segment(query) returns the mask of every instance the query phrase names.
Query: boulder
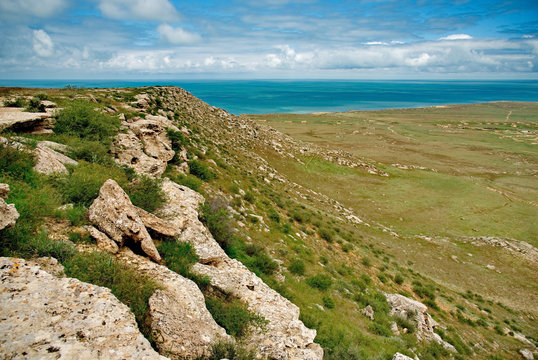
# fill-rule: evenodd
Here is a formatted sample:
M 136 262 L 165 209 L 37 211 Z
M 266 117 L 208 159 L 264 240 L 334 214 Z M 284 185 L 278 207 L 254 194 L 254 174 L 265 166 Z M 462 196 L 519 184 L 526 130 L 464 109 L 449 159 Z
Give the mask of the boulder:
M 180 239 L 191 243 L 199 258 L 200 263 L 195 264 L 192 269 L 196 274 L 209 276 L 212 286 L 224 293 L 230 294 L 245 302 L 250 310 L 265 318 L 268 322 L 264 329 L 253 329 L 245 341 L 257 350 L 262 357 L 278 359 L 291 359 L 318 360 L 323 358 L 323 349 L 317 344 L 313 342 L 317 331 L 307 328 L 299 319 L 299 308 L 268 286 L 258 277 L 237 260 L 229 258 L 198 218 L 198 206 L 204 200 L 202 196 L 191 189 L 174 183 L 168 179 L 164 179 L 162 186 L 163 190 L 167 195 L 167 201 L 162 213 L 169 221 L 182 230 Z
M 22 259 L 8 258 L 0 258 L 0 277 L 1 281 L 0 304 L 0 357 L 8 359 L 19 358 L 38 359 L 78 359 L 82 360 L 99 359 L 167 359 L 153 350 L 148 340 L 139 332 L 134 316 L 126 305 L 120 302 L 109 289 L 82 282 L 72 278 L 58 278 L 42 270 L 37 264 Z
M 111 254 L 115 254 L 118 253 L 119 249 L 118 245 L 105 234 L 100 231 L 92 226 L 86 226 L 85 229 L 89 232 L 90 236 L 96 240 L 98 248 L 103 251 L 107 252 Z
M 51 132 L 50 128 L 52 127 L 51 118 L 51 114 L 47 112 L 39 113 L 26 112 L 21 108 L 2 107 L 4 108 L 0 108 L 0 132 L 8 129 L 15 132 L 24 132 L 38 134 L 47 133 Z
M 138 214 L 138 210 L 131 202 L 128 196 L 118 184 L 114 180 L 110 179 L 104 183 L 99 192 L 99 196 L 94 201 L 89 209 L 89 219 L 93 223 L 103 232 L 120 246 L 123 246 L 126 240 L 130 240 L 140 245 L 143 252 L 156 262 L 160 262 L 161 258 L 145 226 Z
M 413 360 L 413 359 L 407 356 L 397 352 L 393 357 L 392 360 Z
M 194 359 L 208 354 L 211 344 L 221 340 L 227 341 L 231 340 L 223 328 L 216 324 L 206 307 L 204 297 L 197 285 L 192 281 L 181 276 L 165 267 L 154 263 L 145 258 L 135 254 L 127 248 L 123 248 L 118 257 L 124 262 L 135 268 L 138 272 L 157 281 L 163 288 L 152 295 L 149 301 L 149 307 L 153 337 L 160 353 L 165 354 L 172 359 Z
M 0 184 L 0 231 L 6 228 L 11 227 L 15 225 L 16 221 L 19 217 L 19 213 L 16 209 L 14 204 L 7 204 L 4 199 L 7 199 L 7 195 L 9 192 L 9 184 Z
M 391 311 L 390 315 L 400 316 L 404 318 L 412 319 L 416 324 L 417 328 L 416 335 L 419 340 L 434 341 L 438 343 L 448 350 L 456 353 L 456 349 L 450 344 L 444 341 L 434 330 L 439 325 L 427 312 L 427 306 L 415 300 L 411 299 L 399 294 L 385 294 L 388 303 L 391 307 Z
M 374 312 L 373 308 L 369 305 L 366 306 L 366 307 L 361 310 L 361 313 L 371 320 L 373 321 L 374 319 Z
M 175 153 L 171 147 L 171 142 L 167 135 L 167 128 L 173 128 L 177 129 L 166 117 L 148 115 L 146 119 L 139 119 L 133 122 L 123 121 L 122 124 L 126 131 L 117 135 L 111 151 L 116 155 L 118 164 L 130 166 L 139 174 L 158 177 L 162 175 L 166 169 L 167 163 L 173 158 Z
M 519 352 L 524 359 L 529 360 L 534 360 L 534 356 L 533 352 L 527 349 L 520 349 Z
M 69 174 L 65 165 L 78 165 L 78 162 L 54 150 L 54 148 L 59 149 L 66 149 L 59 144 L 48 141 L 45 142 L 39 142 L 33 152 L 35 156 L 36 162 L 34 169 L 37 172 L 49 175 L 55 173 Z
M 180 229 L 172 224 L 142 209 L 137 207 L 136 209 L 139 216 L 142 221 L 146 227 L 146 228 L 150 229 L 155 232 L 165 236 L 174 237 L 178 236 L 180 233 Z

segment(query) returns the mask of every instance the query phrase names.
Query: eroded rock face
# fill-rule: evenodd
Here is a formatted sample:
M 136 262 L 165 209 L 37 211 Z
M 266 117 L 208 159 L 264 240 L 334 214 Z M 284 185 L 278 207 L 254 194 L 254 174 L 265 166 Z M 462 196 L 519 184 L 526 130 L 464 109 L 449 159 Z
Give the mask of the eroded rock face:
M 400 353 L 396 353 L 393 357 L 393 359 L 391 360 L 413 360 L 413 359 L 407 356 Z
M 58 144 L 48 141 L 39 142 L 33 152 L 35 156 L 36 162 L 34 169 L 37 172 L 49 175 L 55 173 L 69 174 L 65 165 L 78 165 L 78 162 L 62 154 L 55 150 L 63 149 L 65 152 L 65 148 L 60 144 Z
M 171 148 L 171 142 L 168 138 L 166 132 L 167 128 L 178 129 L 166 117 L 160 116 L 147 115 L 145 119 L 139 119 L 133 122 L 123 121 L 122 124 L 125 128 L 127 132 L 118 134 L 112 148 L 113 153 L 115 153 L 118 163 L 132 167 L 137 173 L 157 177 L 162 175 L 166 169 L 167 163 L 173 158 L 175 153 Z
M 53 132 L 49 129 L 52 127 L 51 117 L 51 113 L 47 112 L 39 113 L 25 112 L 23 108 L 2 107 L 0 110 L 0 131 L 8 129 L 17 132 L 24 132 L 38 134 L 48 133 Z
M 415 300 L 411 299 L 399 294 L 385 294 L 387 301 L 392 308 L 390 314 L 412 319 L 416 323 L 417 327 L 416 335 L 419 340 L 435 341 L 450 351 L 456 352 L 456 349 L 450 344 L 444 341 L 439 335 L 434 332 L 435 327 L 440 326 L 427 312 L 427 306 Z
M 89 209 L 89 219 L 103 232 L 120 246 L 123 246 L 124 242 L 130 239 L 136 243 L 140 243 L 142 250 L 152 259 L 157 262 L 161 262 L 161 258 L 145 226 L 138 214 L 138 210 L 131 202 L 128 196 L 118 184 L 114 180 L 110 179 L 104 183 L 99 192 L 99 196 L 94 201 Z
M 35 359 L 119 359 L 167 359 L 154 351 L 149 343 L 139 331 L 134 316 L 126 305 L 122 304 L 108 289 L 86 283 L 70 278 L 57 278 L 41 269 L 37 264 L 22 259 L 8 258 L 0 258 L 0 318 L 0 357 L 8 359 L 16 358 Z
M 156 345 L 160 353 L 168 356 L 172 359 L 193 359 L 207 354 L 212 344 L 220 340 L 230 340 L 224 329 L 217 325 L 206 308 L 203 294 L 195 283 L 179 275 L 165 267 L 154 263 L 145 258 L 135 254 L 127 248 L 123 248 L 119 255 L 120 259 L 134 267 L 138 272 L 155 280 L 163 286 L 163 290 L 157 290 L 151 297 L 149 301 L 151 320 L 151 326 Z
M 5 201 L 9 192 L 9 184 L 0 184 L 0 231 L 6 228 L 11 227 L 15 225 L 16 221 L 19 217 L 19 213 L 16 209 L 14 204 L 7 204 Z
M 266 285 L 263 281 L 239 262 L 228 257 L 198 218 L 198 206 L 203 200 L 200 194 L 186 187 L 176 184 L 165 178 L 162 186 L 168 197 L 163 213 L 170 221 L 182 229 L 181 239 L 192 244 L 199 258 L 200 263 L 194 265 L 193 269 L 197 274 L 209 276 L 213 287 L 237 297 L 248 304 L 249 309 L 265 318 L 268 322 L 264 330 L 255 329 L 250 335 L 246 342 L 256 348 L 261 356 L 276 359 L 291 359 L 318 360 L 323 358 L 323 349 L 313 342 L 317 331 L 305 327 L 299 319 L 299 308 Z

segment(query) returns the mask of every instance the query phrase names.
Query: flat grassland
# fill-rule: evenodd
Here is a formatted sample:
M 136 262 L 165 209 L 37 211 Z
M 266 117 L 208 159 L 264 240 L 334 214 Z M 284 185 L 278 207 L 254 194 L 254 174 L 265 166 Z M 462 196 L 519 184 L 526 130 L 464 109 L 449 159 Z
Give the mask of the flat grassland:
M 334 198 L 353 210 L 361 219 L 371 223 L 380 223 L 399 235 L 383 237 L 384 246 L 392 251 L 401 263 L 412 262 L 417 270 L 456 291 L 472 290 L 520 309 L 535 312 L 538 292 L 537 259 L 533 257 L 538 246 L 538 103 L 495 102 L 485 104 L 441 106 L 437 107 L 337 113 L 248 115 L 252 119 L 262 122 L 295 138 L 333 150 L 343 150 L 376 166 L 390 175 L 385 177 L 369 174 L 362 170 L 346 168 L 317 158 L 303 158 L 303 164 L 270 156 L 266 159 L 278 170 L 297 183 Z M 530 243 L 534 248 L 520 249 Z

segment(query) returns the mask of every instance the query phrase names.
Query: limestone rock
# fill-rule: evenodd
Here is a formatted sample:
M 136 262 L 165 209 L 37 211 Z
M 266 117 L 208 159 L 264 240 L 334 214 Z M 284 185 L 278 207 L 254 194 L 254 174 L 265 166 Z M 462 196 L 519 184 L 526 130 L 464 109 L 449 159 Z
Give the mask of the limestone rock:
M 400 334 L 400 330 L 399 332 L 398 325 L 395 323 L 397 322 L 392 322 L 391 326 L 391 330 L 394 336 L 399 336 Z
M 399 294 L 385 294 L 387 301 L 391 307 L 391 315 L 400 316 L 404 318 L 411 318 L 416 323 L 417 327 L 416 335 L 419 340 L 435 341 L 441 345 L 446 349 L 456 353 L 456 349 L 450 344 L 444 341 L 434 330 L 439 325 L 427 312 L 427 306 L 415 300 L 411 299 Z
M 534 360 L 534 356 L 533 352 L 527 349 L 520 349 L 519 352 L 524 359 L 529 360 Z
M 34 169 L 37 172 L 45 174 L 61 173 L 66 174 L 68 173 L 67 169 L 64 165 L 78 165 L 78 162 L 54 150 L 53 148 L 62 149 L 61 144 L 58 144 L 47 141 L 45 142 L 39 142 L 34 151 L 36 162 Z
M 118 245 L 105 234 L 98 230 L 92 226 L 86 226 L 85 229 L 89 232 L 90 236 L 96 240 L 99 248 L 100 249 L 111 254 L 116 254 L 119 250 Z
M 132 167 L 137 173 L 152 176 L 161 176 L 164 172 L 168 162 L 173 158 L 175 153 L 171 148 L 171 142 L 167 135 L 166 130 L 169 128 L 176 128 L 166 117 L 148 115 L 146 119 L 139 119 L 133 122 L 124 121 L 122 124 L 125 128 L 126 132 L 117 135 L 111 151 L 116 155 L 118 163 Z
M 147 230 L 139 216 L 136 208 L 131 202 L 128 196 L 118 184 L 114 180 L 110 179 L 104 183 L 99 192 L 99 196 L 94 201 L 89 209 L 89 218 L 100 230 L 106 234 L 120 246 L 123 246 L 124 242 L 129 239 L 139 244 L 144 252 L 153 260 L 160 262 L 161 258 Z
M 362 308 L 361 313 L 367 317 L 371 320 L 373 321 L 374 319 L 374 312 L 373 308 L 369 305 L 367 305 L 363 310 Z
M 142 209 L 137 207 L 136 209 L 139 216 L 142 221 L 147 228 L 152 230 L 158 233 L 166 236 L 175 237 L 180 234 L 180 229 L 172 224 L 146 211 Z
M 223 328 L 216 324 L 206 307 L 204 297 L 197 285 L 193 282 L 181 276 L 165 267 L 154 263 L 143 257 L 136 255 L 127 248 L 123 248 L 119 255 L 120 259 L 134 267 L 138 272 L 155 280 L 163 286 L 163 290 L 157 290 L 150 298 L 149 303 L 152 329 L 157 348 L 172 359 L 193 359 L 203 355 L 207 355 L 212 343 L 222 340 L 231 341 Z
M 32 261 L 36 263 L 43 270 L 52 275 L 56 277 L 63 277 L 65 276 L 63 264 L 59 263 L 57 259 L 49 257 L 39 257 L 41 258 L 32 259 Z
M 51 123 L 51 114 L 46 112 L 40 113 L 25 112 L 23 108 L 19 108 L 4 107 L 0 109 L 0 131 L 8 129 L 17 132 L 44 133 L 50 133 Z
M 0 230 L 10 227 L 15 225 L 16 221 L 19 217 L 19 213 L 16 209 L 14 204 L 7 204 L 4 199 L 6 199 L 9 192 L 9 184 L 0 184 Z
M 393 357 L 393 359 L 391 360 L 413 360 L 413 359 L 407 356 L 397 352 Z
M 181 239 L 192 244 L 199 258 L 200 263 L 194 265 L 192 269 L 196 273 L 209 276 L 213 287 L 237 297 L 248 304 L 249 310 L 257 313 L 269 322 L 263 331 L 259 329 L 253 329 L 246 342 L 257 348 L 261 356 L 276 359 L 291 359 L 318 360 L 323 358 L 323 349 L 313 342 L 317 331 L 305 327 L 299 319 L 299 308 L 269 287 L 258 277 L 238 261 L 229 258 L 198 218 L 198 206 L 204 200 L 202 196 L 189 188 L 178 185 L 165 178 L 162 185 L 163 190 L 167 195 L 167 204 L 163 207 L 165 214 L 170 222 L 182 229 Z
M 10 258 L 0 258 L 0 319 L 0 357 L 8 359 L 16 358 L 37 359 L 78 359 L 82 360 L 99 359 L 167 359 L 155 352 L 149 343 L 138 330 L 134 316 L 126 306 L 116 299 L 109 289 L 89 284 L 70 278 L 58 278 L 42 270 L 37 264 L 20 259 Z

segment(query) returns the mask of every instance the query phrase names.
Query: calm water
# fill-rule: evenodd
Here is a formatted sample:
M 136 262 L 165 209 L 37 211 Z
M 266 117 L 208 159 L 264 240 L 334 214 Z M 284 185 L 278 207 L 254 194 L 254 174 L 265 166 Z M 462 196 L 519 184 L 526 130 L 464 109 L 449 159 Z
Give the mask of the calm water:
M 202 81 L 157 80 L 153 81 L 89 80 L 0 80 L 0 86 L 12 86 L 46 88 L 60 88 L 70 85 L 87 88 L 100 87 L 130 87 L 152 85 L 170 85 L 182 87 L 213 106 L 219 107 L 235 114 L 249 113 L 254 114 L 283 112 L 292 113 L 326 112 L 356 110 L 375 110 L 393 108 L 421 107 L 448 104 L 465 104 L 503 100 L 510 101 L 538 101 L 538 81 L 361 81 L 303 81 L 285 80 L 263 81 L 232 81 L 228 80 Z

